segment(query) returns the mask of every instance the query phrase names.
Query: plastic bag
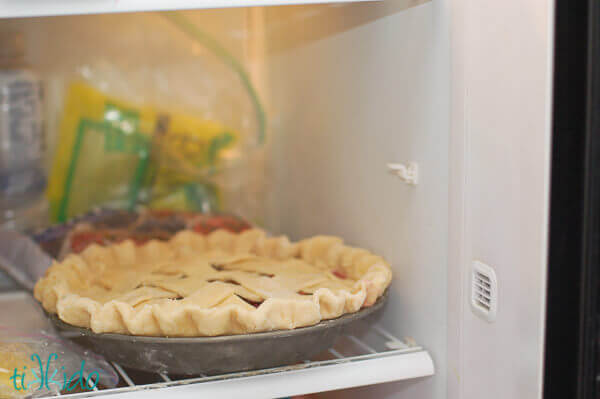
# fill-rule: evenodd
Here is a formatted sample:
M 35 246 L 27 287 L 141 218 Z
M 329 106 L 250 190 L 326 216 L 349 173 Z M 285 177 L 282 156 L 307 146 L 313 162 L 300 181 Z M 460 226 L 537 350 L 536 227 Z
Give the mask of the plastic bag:
M 0 323 L 0 397 L 16 398 L 28 396 L 37 397 L 55 395 L 59 392 L 68 393 L 92 391 L 97 385 L 104 387 L 114 387 L 118 382 L 118 376 L 112 368 L 102 357 L 81 349 L 70 342 L 60 339 L 53 333 L 40 331 L 35 333 L 5 326 Z
M 52 258 L 48 255 L 32 240 L 28 237 L 14 231 L 0 230 L 0 267 L 20 285 L 29 291 L 33 291 L 33 288 L 36 281 L 43 276 L 46 270 L 52 264 Z
M 112 14 L 61 20 L 60 24 L 36 20 L 35 27 L 49 43 L 41 49 L 44 69 L 49 157 L 50 183 L 47 193 L 50 200 L 52 221 L 63 221 L 98 206 L 130 210 L 134 202 L 152 208 L 237 213 L 257 222 L 265 216 L 265 158 L 263 154 L 266 130 L 266 116 L 246 66 L 253 66 L 255 61 L 247 52 L 247 37 L 243 35 L 224 35 L 223 22 L 232 20 L 229 15 L 217 16 L 199 12 Z M 149 135 L 151 150 L 146 161 L 144 151 L 134 154 L 112 153 L 117 159 L 115 168 L 104 175 L 100 173 L 106 163 L 105 151 L 100 149 L 95 167 L 81 166 L 89 158 L 87 153 L 77 156 L 78 168 L 71 168 L 78 123 L 82 116 L 95 122 L 104 121 L 104 114 L 116 115 L 115 109 L 105 114 L 103 99 L 112 102 L 124 117 L 112 121 L 112 128 L 128 127 L 130 111 L 144 110 L 141 119 L 150 121 L 150 128 L 139 129 Z M 94 115 L 84 113 L 91 99 L 100 105 Z M 72 97 L 74 83 L 92 89 Z M 201 133 L 215 129 L 220 130 L 212 140 L 206 140 Z M 104 148 L 98 128 L 94 127 L 97 147 Z M 110 174 L 115 175 L 119 170 L 119 181 L 107 186 Z M 65 186 L 71 169 L 77 185 Z M 146 171 L 143 179 L 136 178 L 138 167 Z M 69 117 L 72 124 L 65 134 L 65 122 Z M 168 125 L 162 123 L 161 117 L 166 117 Z
M 75 83 L 70 86 L 65 103 L 62 120 L 60 125 L 59 144 L 56 151 L 47 189 L 52 219 L 56 221 L 64 221 L 73 216 L 81 213 L 98 204 L 111 203 L 118 207 L 131 208 L 136 204 L 148 164 L 152 132 L 156 124 L 157 117 L 155 112 L 148 108 L 141 108 L 110 97 L 83 83 Z
M 52 394 L 92 390 L 97 383 L 105 387 L 115 387 L 119 378 L 110 365 L 101 357 L 59 337 L 34 299 L 25 293 L 7 293 L 0 296 L 0 397 L 16 398 L 28 396 L 38 397 Z M 0 230 L 0 266 L 26 289 L 31 290 L 35 283 L 44 273 L 53 260 L 30 239 L 16 232 Z
M 239 134 L 219 123 L 180 113 L 170 113 L 152 108 L 131 104 L 107 95 L 85 83 L 77 82 L 71 85 L 66 100 L 60 130 L 59 142 L 49 180 L 48 193 L 53 220 L 63 222 L 98 205 L 131 211 L 138 203 L 147 203 L 150 207 L 186 210 L 218 210 L 218 195 L 216 187 L 185 171 L 185 166 L 211 171 L 216 167 L 226 151 L 235 145 Z M 174 196 L 178 192 L 185 195 Z

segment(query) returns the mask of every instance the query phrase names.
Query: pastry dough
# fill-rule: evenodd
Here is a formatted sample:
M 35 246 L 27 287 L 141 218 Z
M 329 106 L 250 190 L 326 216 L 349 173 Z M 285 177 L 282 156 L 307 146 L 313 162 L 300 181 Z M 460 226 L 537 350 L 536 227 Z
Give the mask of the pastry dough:
M 55 262 L 35 286 L 34 295 L 47 311 L 58 315 L 61 320 L 72 325 L 89 328 L 98 333 L 115 333 L 150 336 L 208 336 L 249 333 L 314 325 L 322 320 L 335 318 L 373 304 L 389 285 L 392 275 L 390 267 L 382 258 L 362 249 L 345 246 L 339 237 L 317 236 L 292 244 L 287 237 L 268 237 L 262 230 L 252 229 L 238 234 L 219 229 L 207 236 L 187 230 L 178 233 L 167 242 L 151 241 L 139 247 L 130 240 L 104 247 L 93 244 L 79 254 L 70 254 L 61 262 Z

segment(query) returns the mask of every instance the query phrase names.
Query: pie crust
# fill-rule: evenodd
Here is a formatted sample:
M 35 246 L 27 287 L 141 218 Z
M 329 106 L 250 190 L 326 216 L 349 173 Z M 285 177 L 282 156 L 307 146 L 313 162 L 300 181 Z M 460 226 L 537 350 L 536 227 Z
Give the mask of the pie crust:
M 392 273 L 389 265 L 382 258 L 363 249 L 346 246 L 340 238 L 329 236 L 316 236 L 292 244 L 287 237 L 268 237 L 263 230 L 252 229 L 239 233 L 232 233 L 222 229 L 204 236 L 189 230 L 181 231 L 165 242 L 153 240 L 139 247 L 129 240 L 103 247 L 94 243 L 79 254 L 69 254 L 63 261 L 54 263 L 36 285 L 33 293 L 46 311 L 57 314 L 65 323 L 90 329 L 97 333 L 116 333 L 146 336 L 209 336 L 251 333 L 308 326 L 371 306 L 390 284 Z

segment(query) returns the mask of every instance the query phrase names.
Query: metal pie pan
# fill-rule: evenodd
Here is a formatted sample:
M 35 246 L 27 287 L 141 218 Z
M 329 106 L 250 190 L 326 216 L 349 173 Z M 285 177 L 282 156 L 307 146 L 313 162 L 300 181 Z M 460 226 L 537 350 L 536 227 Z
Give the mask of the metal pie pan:
M 333 346 L 336 339 L 346 328 L 350 328 L 360 320 L 378 313 L 387 301 L 387 290 L 374 305 L 335 319 L 322 321 L 316 325 L 289 330 L 281 330 L 249 334 L 208 337 L 154 337 L 107 333 L 95 333 L 91 330 L 66 324 L 53 314 L 49 314 L 50 319 L 60 332 L 64 332 L 70 339 L 102 355 L 107 359 L 126 367 L 144 371 L 180 375 L 219 374 L 269 368 L 302 362 Z

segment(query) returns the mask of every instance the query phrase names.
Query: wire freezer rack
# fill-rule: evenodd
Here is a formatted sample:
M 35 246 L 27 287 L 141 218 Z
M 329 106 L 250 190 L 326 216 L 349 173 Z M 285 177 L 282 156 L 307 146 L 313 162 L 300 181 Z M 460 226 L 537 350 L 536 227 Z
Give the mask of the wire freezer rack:
M 432 375 L 434 371 L 433 363 L 428 353 L 410 339 L 400 340 L 379 325 L 364 325 L 340 337 L 332 348 L 311 359 L 298 364 L 267 369 L 233 373 L 221 375 L 206 375 L 199 373 L 195 377 L 167 375 L 162 373 L 148 373 L 124 368 L 113 362 L 113 366 L 120 376 L 119 386 L 111 389 L 98 388 L 85 392 L 65 394 L 60 397 L 75 398 L 94 397 L 108 395 L 111 399 L 125 397 L 163 398 L 167 395 L 180 398 L 204 396 L 209 397 L 236 397 L 241 395 L 252 398 L 281 397 L 408 379 Z
M 106 396 L 110 398 L 138 397 L 151 398 L 178 397 L 176 399 L 205 397 L 209 398 L 220 397 L 271 398 L 290 396 L 428 376 L 434 373 L 433 363 L 428 353 L 410 338 L 399 339 L 380 325 L 371 322 L 367 319 L 359 322 L 338 339 L 331 349 L 301 363 L 268 369 L 219 375 L 204 375 L 200 369 L 194 377 L 142 372 L 124 368 L 117 364 L 112 363 L 120 378 L 117 388 L 105 389 L 101 387 L 76 393 L 64 393 L 60 397 L 77 398 Z M 0 325 L 14 325 L 16 315 L 20 315 L 19 322 L 20 328 L 39 330 L 48 326 L 48 322 L 34 299 L 24 291 L 0 292 Z

